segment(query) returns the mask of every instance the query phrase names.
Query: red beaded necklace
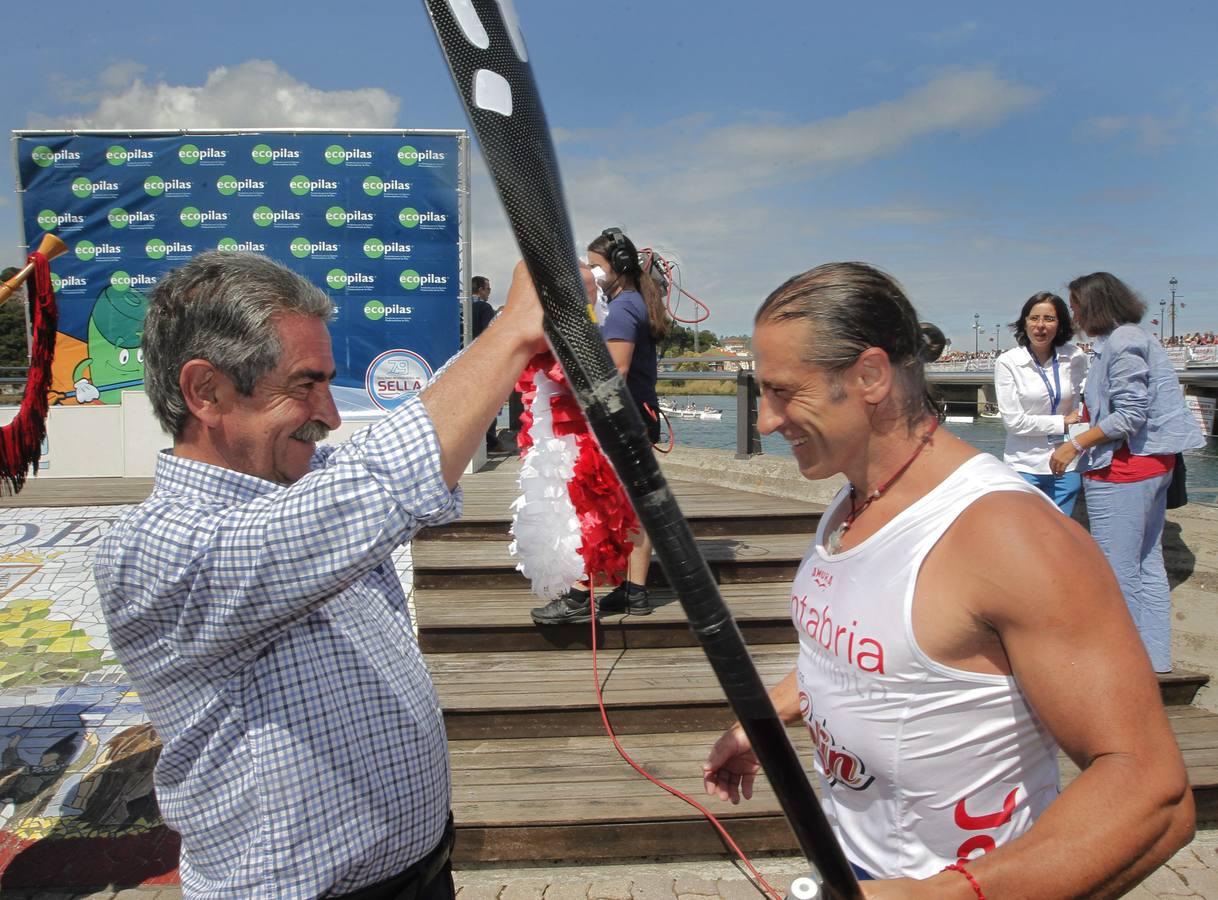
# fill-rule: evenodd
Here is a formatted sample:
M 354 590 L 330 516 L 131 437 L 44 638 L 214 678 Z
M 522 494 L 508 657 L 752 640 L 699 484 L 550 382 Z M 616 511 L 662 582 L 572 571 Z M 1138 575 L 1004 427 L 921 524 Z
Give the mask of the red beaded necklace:
M 836 554 L 840 548 L 841 542 L 845 534 L 866 509 L 886 492 L 912 464 L 928 444 L 939 425 L 939 420 L 934 418 L 926 432 L 921 438 L 917 447 L 912 454 L 900 468 L 896 470 L 890 478 L 875 488 L 868 496 L 864 503 L 856 508 L 857 491 L 854 485 L 850 484 L 850 492 L 851 510 L 842 523 L 837 526 L 830 535 L 827 544 L 827 548 L 831 554 Z

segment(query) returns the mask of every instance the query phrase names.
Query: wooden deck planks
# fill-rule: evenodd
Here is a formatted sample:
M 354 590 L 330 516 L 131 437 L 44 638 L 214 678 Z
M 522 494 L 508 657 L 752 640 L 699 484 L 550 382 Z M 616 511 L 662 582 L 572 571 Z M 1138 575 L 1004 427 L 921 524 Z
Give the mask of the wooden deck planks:
M 458 830 L 457 857 L 463 860 L 558 858 L 604 858 L 654 855 L 659 845 L 681 852 L 719 852 L 717 839 L 696 810 L 649 783 L 619 758 L 604 735 L 577 737 L 452 742 L 454 809 Z M 760 777 L 754 798 L 735 807 L 706 797 L 701 790 L 700 765 L 719 731 L 703 731 L 680 734 L 639 734 L 620 738 L 627 751 L 648 771 L 705 803 L 751 851 L 797 849 L 769 787 Z M 1182 706 L 1168 712 L 1184 751 L 1199 811 L 1212 817 L 1218 809 L 1218 715 Z M 802 727 L 792 727 L 788 732 L 807 770 L 813 760 L 810 740 Z M 1077 776 L 1077 769 L 1066 757 L 1061 758 L 1063 786 Z
M 447 541 L 427 541 L 414 544 L 412 554 L 416 573 L 433 572 L 464 574 L 476 570 L 503 569 L 514 571 L 518 560 L 509 554 L 507 542 L 485 541 L 451 542 Z M 811 532 L 802 531 L 791 534 L 749 534 L 716 536 L 700 539 L 698 544 L 705 558 L 712 562 L 756 563 L 773 560 L 789 564 L 798 562 L 807 550 L 812 538 Z

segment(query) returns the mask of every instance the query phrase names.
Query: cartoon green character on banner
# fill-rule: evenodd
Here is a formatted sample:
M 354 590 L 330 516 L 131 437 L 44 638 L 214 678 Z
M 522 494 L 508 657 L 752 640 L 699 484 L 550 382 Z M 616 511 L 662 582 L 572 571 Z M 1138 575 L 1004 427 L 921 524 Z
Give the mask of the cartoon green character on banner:
M 111 285 L 101 291 L 93 307 L 88 324 L 87 356 L 74 367 L 72 377 L 75 398 L 78 403 L 85 404 L 99 400 L 106 405 L 120 403 L 122 389 L 142 386 L 144 378 L 143 352 L 141 346 L 145 316 L 148 304 L 146 297 L 138 290 Z

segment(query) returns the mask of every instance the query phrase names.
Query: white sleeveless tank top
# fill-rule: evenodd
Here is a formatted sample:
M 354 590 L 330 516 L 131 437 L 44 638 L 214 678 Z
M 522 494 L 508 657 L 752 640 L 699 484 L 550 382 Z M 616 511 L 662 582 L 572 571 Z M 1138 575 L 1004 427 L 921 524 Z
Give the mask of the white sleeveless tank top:
M 844 518 L 849 489 L 840 492 L 822 518 L 816 537 L 795 578 L 791 595 L 792 617 L 801 642 L 797 673 L 801 712 L 812 736 L 826 811 L 850 860 L 877 877 L 929 877 L 959 859 L 975 857 L 1024 833 L 1060 791 L 1056 744 L 1027 705 L 1014 678 L 963 671 L 935 662 L 922 651 L 914 636 L 911 614 L 917 576 L 927 554 L 966 507 L 991 491 L 1023 491 L 1048 499 L 996 458 L 980 453 L 859 546 L 832 556 L 824 546 L 825 535 Z

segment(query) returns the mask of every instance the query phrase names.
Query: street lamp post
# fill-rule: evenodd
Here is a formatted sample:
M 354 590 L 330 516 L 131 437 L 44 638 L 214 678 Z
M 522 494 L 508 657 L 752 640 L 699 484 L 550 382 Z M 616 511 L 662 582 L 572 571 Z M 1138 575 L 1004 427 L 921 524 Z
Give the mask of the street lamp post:
M 1169 285 L 1171 289 L 1171 304 L 1170 308 L 1171 326 L 1171 337 L 1174 341 L 1176 335 L 1176 288 L 1178 281 L 1173 275 L 1169 280 Z
M 995 323 L 995 332 L 996 353 L 1001 351 L 1001 323 Z
M 979 335 L 981 331 L 981 328 L 979 324 L 979 314 L 974 314 L 974 325 L 973 327 L 975 339 L 975 357 L 979 352 Z
M 1165 299 L 1161 299 L 1159 303 L 1161 311 L 1159 318 L 1159 338 L 1161 345 L 1163 342 L 1163 337 L 1165 318 L 1165 309 L 1167 302 Z

